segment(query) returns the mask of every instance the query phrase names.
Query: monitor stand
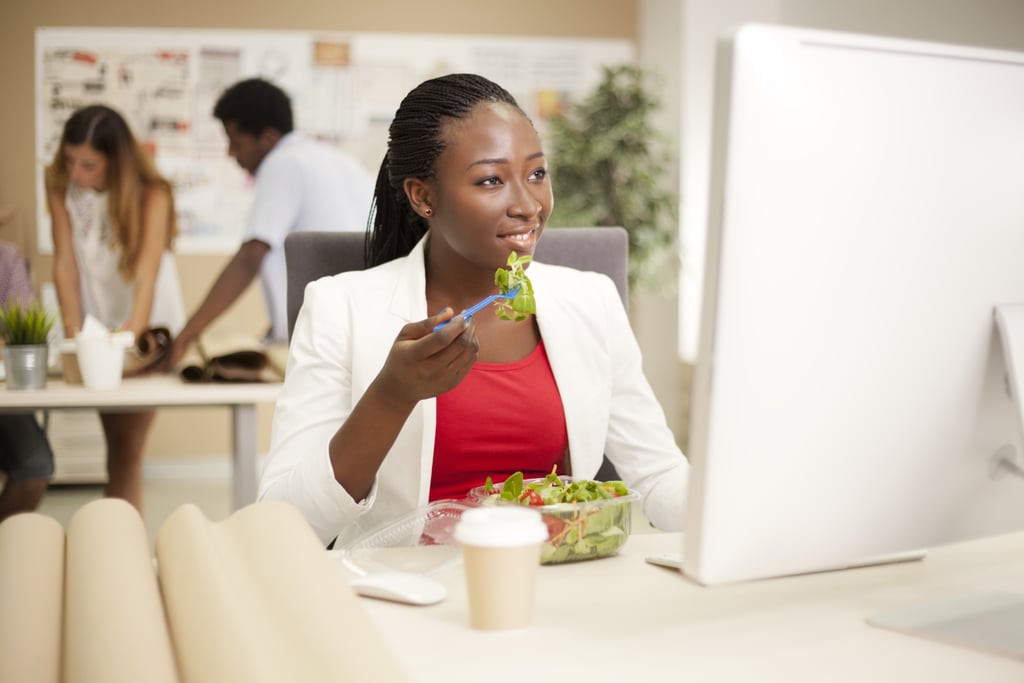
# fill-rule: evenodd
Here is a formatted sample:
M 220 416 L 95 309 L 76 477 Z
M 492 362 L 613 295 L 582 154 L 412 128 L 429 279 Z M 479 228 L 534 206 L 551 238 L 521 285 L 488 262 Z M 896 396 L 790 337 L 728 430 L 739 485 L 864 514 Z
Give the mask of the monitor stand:
M 834 571 L 844 569 L 853 569 L 878 565 L 921 560 L 928 554 L 926 549 L 916 549 L 908 551 L 871 557 L 849 562 L 842 566 L 838 566 L 831 569 L 822 569 L 817 571 Z M 666 552 L 645 556 L 645 561 L 651 564 L 683 571 L 683 552 Z
M 1024 661 L 1024 596 L 1010 593 L 979 593 L 936 602 L 914 605 L 870 616 L 866 620 L 871 625 Z M 1002 345 L 1007 374 L 1007 388 L 1017 406 L 1021 431 L 1024 436 L 1024 324 L 1024 304 L 1008 304 L 995 306 L 994 317 Z M 1015 448 L 1008 443 L 993 454 L 991 463 L 991 476 L 995 478 L 1009 474 L 1024 476 L 1024 471 Z
M 1005 593 L 980 593 L 934 602 L 914 605 L 869 616 L 866 622 L 873 626 L 1024 661 L 1024 595 Z
M 1019 417 L 1018 424 L 1024 440 L 1024 382 L 1024 304 L 996 305 L 994 315 L 1002 346 L 1007 376 L 1006 380 L 1007 388 L 1017 408 Z M 1008 444 L 993 453 L 991 464 L 991 473 L 994 479 L 1007 473 L 1024 477 L 1024 471 L 1015 448 Z
M 917 561 L 924 559 L 928 553 L 927 549 L 913 549 L 913 550 L 891 553 L 864 558 L 849 562 L 842 569 L 851 569 L 878 565 Z

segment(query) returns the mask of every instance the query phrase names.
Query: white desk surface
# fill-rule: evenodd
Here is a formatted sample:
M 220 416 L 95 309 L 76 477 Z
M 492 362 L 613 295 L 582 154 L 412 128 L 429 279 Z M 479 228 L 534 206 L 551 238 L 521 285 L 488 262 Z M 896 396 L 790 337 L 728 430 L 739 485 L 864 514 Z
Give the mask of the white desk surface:
M 90 390 L 81 385 L 68 385 L 59 380 L 48 379 L 46 388 L 38 390 L 7 390 L 4 384 L 0 382 L 0 412 L 57 408 L 107 408 L 112 409 L 255 404 L 274 401 L 281 387 L 281 383 L 187 383 L 172 375 L 151 375 L 144 377 L 124 379 L 118 388 L 107 390 Z
M 876 628 L 865 623 L 866 616 L 906 605 L 980 592 L 1007 591 L 1024 594 L 1024 532 L 934 549 L 925 560 L 708 588 L 699 586 L 677 571 L 646 564 L 645 555 L 680 550 L 681 534 L 635 533 L 616 557 L 540 568 L 533 624 L 528 629 L 508 632 L 478 632 L 469 628 L 462 566 L 446 569 L 436 574 L 449 588 L 449 598 L 434 606 L 416 607 L 365 598 L 361 601 L 414 681 L 480 682 L 568 680 L 581 681 L 662 681 L 827 682 L 946 681 L 988 683 L 1024 681 L 1024 662 Z
M 59 380 L 48 380 L 46 388 L 38 390 L 9 390 L 0 382 L 0 414 L 64 408 L 69 409 L 94 409 L 113 411 L 145 410 L 170 407 L 225 406 L 231 408 L 233 445 L 232 460 L 233 471 L 232 492 L 233 509 L 238 509 L 256 500 L 258 485 L 258 463 L 256 403 L 274 403 L 281 388 L 281 383 L 186 383 L 176 376 L 156 374 L 142 377 L 124 379 L 118 387 L 108 390 L 92 390 L 80 385 L 68 385 Z

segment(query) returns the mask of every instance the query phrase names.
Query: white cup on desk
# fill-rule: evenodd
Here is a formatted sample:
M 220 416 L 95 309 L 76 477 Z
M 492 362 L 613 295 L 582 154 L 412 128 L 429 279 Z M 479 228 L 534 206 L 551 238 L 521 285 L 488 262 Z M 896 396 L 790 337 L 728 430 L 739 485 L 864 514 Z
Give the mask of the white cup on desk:
M 525 507 L 510 505 L 494 505 L 464 511 L 455 530 L 455 539 L 462 548 L 470 611 L 470 624 L 474 629 L 489 630 L 519 629 L 528 626 L 532 618 L 537 570 L 540 564 L 541 545 L 547 539 L 548 531 L 538 511 Z
M 121 384 L 126 350 L 134 343 L 134 336 L 131 332 L 123 333 L 95 335 L 80 335 L 75 339 L 79 370 L 83 383 L 87 388 L 95 390 L 108 390 L 116 388 Z

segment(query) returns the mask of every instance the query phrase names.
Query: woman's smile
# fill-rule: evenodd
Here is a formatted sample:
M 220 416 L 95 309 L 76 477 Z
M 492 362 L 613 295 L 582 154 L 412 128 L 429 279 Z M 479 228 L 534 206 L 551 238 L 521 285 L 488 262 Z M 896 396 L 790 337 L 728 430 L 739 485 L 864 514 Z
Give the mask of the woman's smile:
M 531 253 L 536 245 L 537 234 L 538 232 L 537 227 L 525 230 L 520 230 L 512 232 L 504 233 L 498 235 L 499 240 L 518 252 L 526 251 Z

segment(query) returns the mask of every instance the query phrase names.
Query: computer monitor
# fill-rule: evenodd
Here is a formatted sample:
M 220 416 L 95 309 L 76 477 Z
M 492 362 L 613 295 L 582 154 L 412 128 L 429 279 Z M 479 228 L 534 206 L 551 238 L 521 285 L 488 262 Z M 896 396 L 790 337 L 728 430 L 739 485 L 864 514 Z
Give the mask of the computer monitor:
M 1024 336 L 1018 304 L 1024 305 L 1024 53 L 775 26 L 746 25 L 722 42 L 717 69 L 707 263 L 699 353 L 695 373 L 689 454 L 692 467 L 682 562 L 686 575 L 710 585 L 920 557 L 932 546 L 1024 528 L 1024 491 L 1021 412 L 1013 394 L 1024 385 L 1011 371 L 994 312 L 1005 304 L 1005 334 L 1020 347 L 1013 361 L 1024 370 Z

